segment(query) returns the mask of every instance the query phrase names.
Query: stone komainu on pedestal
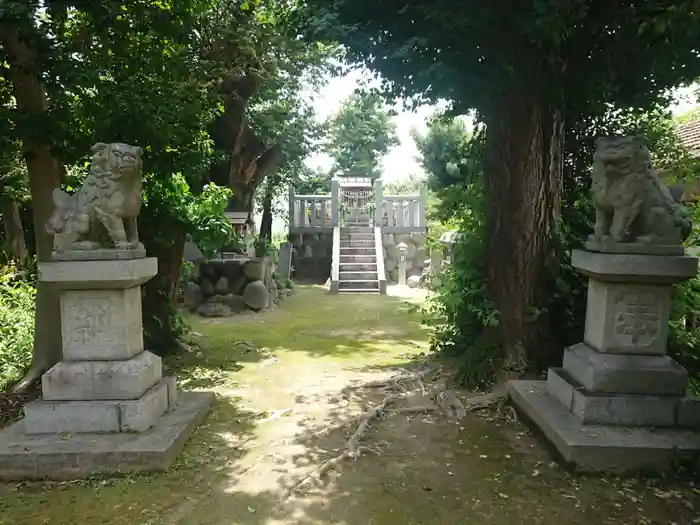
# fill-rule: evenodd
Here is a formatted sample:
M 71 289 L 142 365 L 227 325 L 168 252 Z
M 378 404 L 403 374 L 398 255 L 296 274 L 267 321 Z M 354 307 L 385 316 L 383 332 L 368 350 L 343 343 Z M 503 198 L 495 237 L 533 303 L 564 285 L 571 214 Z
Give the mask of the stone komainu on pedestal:
M 141 149 L 130 145 L 97 143 L 92 149 L 94 154 L 89 175 L 80 189 L 72 196 L 56 190 L 54 197 L 56 208 L 46 227 L 55 236 L 54 261 L 39 265 L 39 280 L 56 284 L 61 293 L 62 360 L 42 376 L 42 398 L 27 405 L 24 420 L 0 432 L 0 479 L 54 478 L 61 479 L 88 476 L 97 472 L 108 473 L 136 470 L 162 470 L 169 466 L 211 404 L 212 396 L 206 393 L 187 393 L 177 397 L 175 377 L 163 378 L 161 358 L 144 349 L 140 287 L 157 273 L 157 259 L 147 256 L 139 241 L 136 223 L 141 201 Z
M 513 381 L 507 386 L 513 401 L 544 433 L 566 460 L 583 470 L 618 471 L 668 467 L 678 458 L 700 452 L 700 400 L 686 396 L 687 374 L 685 369 L 666 354 L 672 284 L 695 277 L 699 260 L 684 255 L 683 241 L 691 231 L 690 219 L 652 170 L 645 139 L 639 137 L 612 137 L 598 140 L 594 162 L 592 194 L 596 210 L 596 226 L 586 245 L 587 250 L 573 250 L 572 266 L 589 278 L 584 340 L 564 350 L 563 367 L 549 369 L 547 381 Z

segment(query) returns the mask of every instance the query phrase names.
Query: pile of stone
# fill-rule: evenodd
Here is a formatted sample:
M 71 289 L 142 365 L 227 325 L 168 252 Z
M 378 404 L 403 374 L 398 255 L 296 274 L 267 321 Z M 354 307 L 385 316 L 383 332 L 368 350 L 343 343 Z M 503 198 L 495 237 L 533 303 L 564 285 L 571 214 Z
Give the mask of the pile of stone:
M 266 309 L 273 309 L 282 301 L 294 293 L 293 283 L 279 279 L 273 272 L 274 262 L 272 258 L 243 257 L 212 259 L 200 262 L 190 281 L 185 285 L 184 298 L 185 306 L 205 317 L 225 317 L 248 310 L 258 311 Z
M 314 233 L 306 233 L 302 234 L 294 234 L 289 237 L 293 247 L 292 252 L 292 265 L 295 270 L 295 277 L 298 279 L 322 279 L 330 275 L 331 270 L 332 252 L 332 233 L 326 233 L 316 234 Z
M 391 283 L 398 282 L 399 251 L 398 246 L 402 242 L 407 245 L 407 255 L 406 268 L 407 284 L 412 287 L 417 287 L 421 280 L 421 276 L 426 266 L 426 260 L 427 254 L 425 246 L 426 238 L 426 233 L 409 233 L 401 234 L 397 233 L 395 234 L 385 234 L 382 236 L 384 252 L 385 269 L 387 281 Z

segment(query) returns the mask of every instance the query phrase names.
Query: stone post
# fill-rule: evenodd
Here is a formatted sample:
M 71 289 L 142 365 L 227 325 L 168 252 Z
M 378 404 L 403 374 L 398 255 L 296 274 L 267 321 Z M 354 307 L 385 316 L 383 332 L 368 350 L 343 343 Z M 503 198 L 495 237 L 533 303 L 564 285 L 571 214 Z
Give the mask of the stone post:
M 383 208 L 382 204 L 383 198 L 383 186 L 381 180 L 377 179 L 374 183 L 375 214 L 374 221 L 375 226 L 380 227 L 383 225 Z
M 128 260 L 56 261 L 39 265 L 40 280 L 57 284 L 61 289 L 61 316 L 63 347 L 63 359 L 42 376 L 42 399 L 26 405 L 24 423 L 26 431 L 31 434 L 84 432 L 144 432 L 151 427 L 175 399 L 175 384 L 163 380 L 161 358 L 144 350 L 141 314 L 141 285 L 157 273 L 157 261 L 154 257 Z
M 398 284 L 402 286 L 406 285 L 407 259 L 407 254 L 408 246 L 404 242 L 400 242 L 397 247 L 399 251 L 398 272 Z
M 279 261 L 278 272 L 279 276 L 283 279 L 291 279 L 291 269 L 292 255 L 293 245 L 289 242 L 284 242 L 280 244 Z
M 442 268 L 442 264 L 443 258 L 442 250 L 436 249 L 438 248 L 432 247 L 430 254 L 430 272 L 432 276 L 439 274 Z
M 331 209 L 332 227 L 340 226 L 340 182 L 336 179 L 331 180 Z
M 699 259 L 687 256 L 602 253 L 575 249 L 572 254 L 572 266 L 589 278 L 584 340 L 564 350 L 563 367 L 549 369 L 547 381 L 511 381 L 508 389 L 514 401 L 543 431 L 554 443 L 566 460 L 585 470 L 623 471 L 644 468 L 668 467 L 678 454 L 700 451 L 700 436 L 690 429 L 700 429 L 700 399 L 687 397 L 687 371 L 666 354 L 672 284 L 696 276 Z
M 39 281 L 56 284 L 60 292 L 62 359 L 42 376 L 42 398 L 25 405 L 23 421 L 0 431 L 0 479 L 61 479 L 83 477 L 96 473 L 160 470 L 168 468 L 212 402 L 212 394 L 200 392 L 183 394 L 178 400 L 175 377 L 163 378 L 161 358 L 144 349 L 141 296 L 141 285 L 157 274 L 157 258 L 145 257 L 145 251 L 138 239 L 136 220 L 140 207 L 140 148 L 120 143 L 99 143 L 91 148 L 96 157 L 110 157 L 107 169 L 91 170 L 79 197 L 62 193 L 47 227 L 54 235 L 53 261 L 39 264 Z M 89 231 L 74 224 L 76 216 L 89 218 Z M 99 220 L 92 202 L 97 199 L 102 203 Z M 110 244 L 92 241 L 105 232 Z M 109 199 L 102 194 L 109 187 Z
M 289 231 L 291 232 L 295 226 L 295 191 L 294 187 L 290 185 L 289 189 L 288 200 L 288 211 Z M 303 224 L 298 226 L 304 226 Z

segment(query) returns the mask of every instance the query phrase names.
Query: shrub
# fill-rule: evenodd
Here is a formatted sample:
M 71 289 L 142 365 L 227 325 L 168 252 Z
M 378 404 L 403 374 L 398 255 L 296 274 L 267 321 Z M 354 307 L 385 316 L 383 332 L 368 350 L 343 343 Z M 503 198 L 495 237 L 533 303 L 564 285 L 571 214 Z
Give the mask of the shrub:
M 34 330 L 35 288 L 19 278 L 14 266 L 0 267 L 0 391 L 4 389 L 21 378 L 31 364 Z

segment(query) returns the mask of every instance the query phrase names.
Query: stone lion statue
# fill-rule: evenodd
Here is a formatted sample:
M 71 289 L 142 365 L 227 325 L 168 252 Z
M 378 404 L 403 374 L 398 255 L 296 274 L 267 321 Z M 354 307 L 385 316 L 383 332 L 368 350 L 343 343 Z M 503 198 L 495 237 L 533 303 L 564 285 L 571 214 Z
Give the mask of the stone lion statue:
M 689 235 L 693 224 L 679 201 L 675 200 L 668 188 L 662 183 L 652 166 L 647 140 L 641 136 L 600 137 L 596 143 L 592 176 L 592 195 L 596 213 L 594 233 L 589 237 L 589 241 L 598 242 L 613 241 L 619 243 L 633 243 L 649 245 L 679 246 Z
M 80 189 L 72 195 L 55 188 L 52 196 L 55 209 L 47 224 L 47 231 L 54 236 L 54 250 L 89 250 L 108 247 L 99 242 L 105 231 L 117 250 L 144 249 L 138 238 L 137 221 L 141 203 L 141 148 L 121 143 L 108 144 L 99 142 L 90 149 L 93 154 L 88 175 Z

